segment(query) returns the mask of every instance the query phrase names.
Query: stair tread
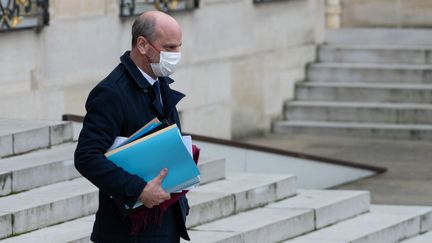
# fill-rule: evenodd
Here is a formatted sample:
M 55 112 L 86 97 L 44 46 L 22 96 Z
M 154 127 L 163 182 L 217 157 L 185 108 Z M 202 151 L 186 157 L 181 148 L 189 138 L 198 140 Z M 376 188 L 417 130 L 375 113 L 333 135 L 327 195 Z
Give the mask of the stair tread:
M 281 222 L 291 220 L 296 222 L 291 222 L 292 228 L 284 230 L 292 234 L 297 235 L 313 230 L 314 219 L 312 210 L 296 209 L 283 209 L 259 208 L 234 215 L 195 227 L 190 232 L 192 242 L 215 242 L 218 240 L 222 240 L 227 238 L 227 236 L 231 238 L 236 237 L 244 239 L 246 237 L 241 234 L 249 234 L 254 232 L 258 232 L 264 228 Z M 265 236 L 269 242 L 275 241 L 274 236 L 275 235 L 282 232 L 274 232 L 274 234 Z M 297 229 L 293 229 L 295 224 Z
M 349 82 L 301 82 L 296 84 L 299 86 L 312 87 L 337 87 L 346 88 L 344 87 L 353 88 L 359 88 L 380 89 L 395 89 L 418 90 L 428 90 L 426 91 L 432 90 L 432 84 L 413 84 L 391 83 L 369 83 Z
M 320 46 L 320 48 L 331 49 L 344 49 L 365 50 L 381 50 L 408 51 L 428 51 L 432 50 L 432 45 L 428 46 L 422 45 L 396 45 L 392 44 L 388 45 L 380 44 L 371 44 L 367 45 L 361 44 L 333 44 L 329 43 L 331 44 L 325 44 Z
M 370 236 L 374 234 L 378 234 L 385 230 L 393 228 L 398 225 L 420 218 L 431 212 L 432 208 L 416 207 L 404 207 L 407 209 L 402 213 L 398 213 L 381 206 L 371 207 L 371 212 L 359 216 L 313 232 L 292 240 L 285 241 L 285 243 L 295 243 L 306 242 L 306 240 L 325 240 L 349 242 Z M 410 230 L 410 232 L 405 232 L 406 230 L 401 230 L 392 236 L 395 240 L 399 240 L 408 236 L 417 235 L 420 231 L 420 225 L 415 224 Z M 403 209 L 403 207 L 399 207 L 399 209 Z
M 336 122 L 314 121 L 277 121 L 276 124 L 282 126 L 286 126 L 309 127 L 314 127 L 337 128 L 362 128 L 385 129 L 401 129 L 422 130 L 432 130 L 432 125 L 426 124 L 398 124 L 368 123 L 346 122 Z
M 188 193 L 189 203 L 191 207 L 191 212 L 193 215 L 193 208 L 205 203 L 209 201 L 213 201 L 226 196 L 250 191 L 260 190 L 260 186 L 265 186 L 289 178 L 293 178 L 293 176 L 285 175 L 242 174 L 231 174 L 225 179 L 217 181 L 204 185 L 200 186 Z M 59 183 L 35 189 L 25 192 L 1 198 L 0 199 L 0 216 L 3 210 L 5 215 L 24 209 L 34 207 L 38 205 L 50 203 L 50 201 L 59 200 L 76 195 L 84 194 L 87 191 L 96 191 L 97 189 L 84 178 L 80 178 L 71 181 Z M 11 238 L 11 240 L 30 239 L 33 235 L 36 239 L 45 233 L 54 234 L 60 232 L 60 229 L 65 229 L 67 225 L 81 222 L 81 218 L 61 225 L 55 225 L 37 230 L 17 237 Z M 90 229 L 85 230 L 86 234 L 90 235 L 91 228 L 91 224 L 89 224 Z M 71 234 L 70 237 L 77 237 Z M 221 205 L 224 201 L 219 201 Z M 232 202 L 236 204 L 241 202 Z
M 19 211 L 51 203 L 57 201 L 89 193 L 96 192 L 97 188 L 84 178 L 79 178 L 73 180 L 61 182 L 33 189 L 23 192 L 0 198 L 0 207 L 1 211 L 13 213 Z
M 427 70 L 432 70 L 432 65 L 426 64 L 397 64 L 375 63 L 361 63 L 331 62 L 327 62 L 323 63 L 314 63 L 309 66 L 312 68 L 316 67 L 321 68 L 345 68 L 366 69 L 370 69 L 393 70 L 398 69 L 411 70 L 418 70 L 422 71 Z
M 73 154 L 76 147 L 76 143 L 68 143 L 59 145 L 46 149 L 31 152 L 26 154 L 18 155 L 12 157 L 6 158 L 0 160 L 0 171 L 13 171 L 22 169 L 27 168 L 35 167 L 41 165 L 68 160 L 73 160 Z
M 428 232 L 421 235 L 415 236 L 411 238 L 404 241 L 399 242 L 402 243 L 431 243 L 432 241 L 432 231 L 430 232 Z
M 193 197 L 197 194 L 204 193 L 215 193 L 216 195 L 220 195 L 236 193 L 258 187 L 266 185 L 283 180 L 289 178 L 296 178 L 292 175 L 272 174 L 266 174 L 244 173 L 229 173 L 226 178 L 227 179 L 217 181 L 197 187 L 188 193 L 188 198 Z M 192 200 L 191 204 L 197 203 L 197 201 L 193 202 Z
M 346 101 L 348 102 L 336 101 L 287 101 L 286 104 L 290 106 L 295 106 L 318 107 L 333 107 L 340 108 L 338 107 L 349 108 L 381 108 L 402 109 L 432 109 L 432 104 L 416 103 L 407 103 L 385 102 L 352 102 Z
M 332 205 L 338 202 L 364 195 L 368 196 L 370 192 L 364 191 L 336 190 L 329 190 L 299 189 L 297 195 L 293 197 L 285 199 L 267 206 L 273 208 L 287 208 L 310 209 L 317 209 Z
M 88 216 L 56 225 L 44 228 L 20 235 L 2 240 L 0 240 L 1 243 L 9 243 L 30 242 L 35 243 L 58 242 L 70 242 L 74 240 L 78 240 L 84 238 L 89 237 L 91 233 L 95 215 Z
M 219 240 L 225 240 L 229 239 L 230 242 L 235 242 L 244 238 L 243 234 L 251 234 L 251 232 L 262 232 L 264 228 L 285 220 L 292 220 L 302 215 L 303 220 L 296 220 L 296 224 L 301 230 L 297 229 L 289 233 L 284 237 L 293 237 L 311 231 L 317 227 L 316 223 L 320 221 L 322 217 L 327 217 L 337 210 L 340 211 L 347 203 L 351 205 L 353 200 L 358 200 L 360 196 L 368 196 L 368 192 L 356 191 L 336 191 L 314 190 L 299 190 L 299 194 L 293 197 L 278 202 L 272 203 L 262 208 L 258 208 L 234 215 L 195 227 L 190 230 L 192 242 L 219 242 Z M 368 207 L 355 212 L 350 210 L 344 210 L 345 215 L 332 222 L 327 221 L 326 225 L 343 220 L 367 211 Z M 334 206 L 333 210 L 325 210 L 325 208 L 329 208 L 330 206 Z M 272 242 L 271 238 L 266 240 Z M 368 199 L 366 204 L 368 205 Z
M 68 122 L 61 121 L 33 120 L 28 120 L 10 119 L 0 118 L 0 135 L 8 135 L 10 134 L 19 133 L 39 128 L 47 127 L 70 123 Z

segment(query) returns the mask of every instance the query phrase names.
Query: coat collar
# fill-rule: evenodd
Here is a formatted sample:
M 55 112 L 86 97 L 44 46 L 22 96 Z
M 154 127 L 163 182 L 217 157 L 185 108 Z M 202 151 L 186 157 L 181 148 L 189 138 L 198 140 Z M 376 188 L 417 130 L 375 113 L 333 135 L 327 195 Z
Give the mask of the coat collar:
M 177 91 L 170 88 L 169 85 L 175 81 L 168 77 L 159 77 L 160 84 L 162 97 L 164 105 L 164 114 L 159 114 L 163 116 L 168 116 L 172 110 L 177 104 L 185 95 L 182 93 Z M 141 90 L 147 90 L 152 87 L 149 82 L 145 78 L 130 57 L 130 51 L 126 51 L 120 58 L 121 62 L 127 71 L 131 76 L 133 80 L 138 86 Z

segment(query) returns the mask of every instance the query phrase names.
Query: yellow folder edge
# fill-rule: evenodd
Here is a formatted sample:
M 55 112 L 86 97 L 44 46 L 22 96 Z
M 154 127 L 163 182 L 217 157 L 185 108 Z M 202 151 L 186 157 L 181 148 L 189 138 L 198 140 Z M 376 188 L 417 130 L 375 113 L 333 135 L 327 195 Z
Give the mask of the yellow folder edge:
M 151 138 L 157 135 L 169 130 L 177 127 L 176 124 L 170 126 L 160 130 L 154 133 L 148 135 L 144 137 L 134 141 L 128 144 L 124 145 L 120 147 L 105 153 L 106 158 L 107 157 L 118 152 L 123 150 L 140 142 Z

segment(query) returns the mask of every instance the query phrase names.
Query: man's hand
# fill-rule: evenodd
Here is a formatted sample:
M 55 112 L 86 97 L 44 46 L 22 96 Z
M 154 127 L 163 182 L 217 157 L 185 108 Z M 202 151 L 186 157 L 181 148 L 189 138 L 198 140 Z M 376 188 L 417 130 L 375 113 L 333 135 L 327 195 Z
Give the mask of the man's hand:
M 161 185 L 164 178 L 167 175 L 168 171 L 165 167 L 160 173 L 160 174 L 149 182 L 147 184 L 143 190 L 139 198 L 139 199 L 147 208 L 151 208 L 160 204 L 165 201 L 170 199 L 170 194 L 165 192 L 162 188 Z

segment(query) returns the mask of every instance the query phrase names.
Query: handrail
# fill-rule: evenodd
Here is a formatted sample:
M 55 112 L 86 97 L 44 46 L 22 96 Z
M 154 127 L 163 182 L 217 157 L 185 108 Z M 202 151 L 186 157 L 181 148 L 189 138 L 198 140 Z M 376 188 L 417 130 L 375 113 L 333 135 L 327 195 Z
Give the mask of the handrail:
M 379 174 L 386 172 L 388 168 L 369 165 L 362 164 L 349 161 L 319 156 L 286 150 L 279 149 L 263 146 L 257 145 L 236 141 L 206 136 L 194 134 L 190 134 L 194 140 L 203 142 L 207 142 L 222 145 L 251 150 L 262 152 L 271 153 L 286 156 L 309 160 L 313 160 L 328 164 L 339 165 L 353 168 L 362 169 L 373 171 Z M 61 117 L 63 121 L 83 122 L 84 117 L 82 116 L 71 114 L 65 114 Z

